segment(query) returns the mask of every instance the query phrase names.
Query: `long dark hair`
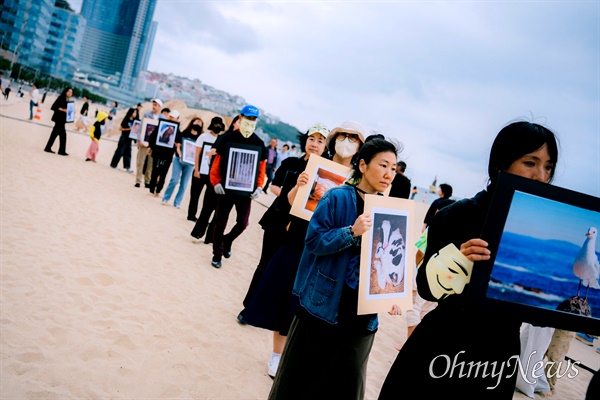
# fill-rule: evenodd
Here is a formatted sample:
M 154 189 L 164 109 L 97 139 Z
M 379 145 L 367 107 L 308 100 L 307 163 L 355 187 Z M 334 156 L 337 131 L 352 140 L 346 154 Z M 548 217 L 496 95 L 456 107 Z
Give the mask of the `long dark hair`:
M 185 129 L 184 132 L 187 133 L 191 133 L 192 128 L 194 123 L 195 122 L 199 120 L 203 123 L 202 124 L 198 132 L 198 134 L 201 134 L 203 132 L 204 128 L 204 121 L 199 117 L 194 117 L 189 123 Z
M 550 175 L 550 183 L 555 173 L 558 156 L 558 141 L 555 134 L 549 129 L 541 125 L 524 121 L 518 121 L 505 126 L 498 134 L 495 139 L 491 148 L 488 166 L 488 190 L 492 190 L 495 186 L 496 180 L 499 172 L 508 170 L 512 163 L 527 154 L 534 152 L 546 144 L 551 162 L 553 163 Z
M 229 133 L 233 131 L 234 129 L 234 124 L 240 119 L 240 115 L 236 115 L 233 119 L 226 132 L 227 133 Z
M 67 99 L 66 94 L 69 90 L 72 90 L 72 87 L 68 86 L 63 89 L 61 93 L 54 102 L 51 108 L 53 111 L 57 111 L 58 108 L 62 107 L 67 103 Z

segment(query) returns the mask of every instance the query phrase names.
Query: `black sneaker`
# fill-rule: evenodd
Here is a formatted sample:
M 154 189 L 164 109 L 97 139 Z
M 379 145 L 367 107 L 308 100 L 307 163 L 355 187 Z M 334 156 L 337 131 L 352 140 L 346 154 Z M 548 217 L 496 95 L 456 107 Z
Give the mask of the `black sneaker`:
M 134 187 L 139 188 L 140 187 L 140 183 L 136 183 L 134 186 Z
M 237 322 L 241 325 L 247 325 L 245 321 L 244 323 L 243 316 L 243 310 L 238 314 L 237 318 Z
M 225 242 L 224 245 L 223 257 L 227 258 L 227 259 L 231 257 L 231 248 L 232 244 L 230 243 Z
M 58 155 L 64 156 L 68 156 L 69 154 L 65 152 L 59 152 Z
M 44 152 L 55 154 L 55 152 L 49 149 L 44 149 Z
M 222 267 L 222 263 L 221 260 L 215 260 L 214 256 L 213 259 L 211 262 L 211 266 L 215 267 L 216 268 L 220 268 Z
M 197 218 L 193 217 L 189 217 L 188 215 L 187 220 L 189 221 L 196 222 L 197 220 Z
M 150 188 L 150 184 L 146 183 L 145 184 L 145 188 Z

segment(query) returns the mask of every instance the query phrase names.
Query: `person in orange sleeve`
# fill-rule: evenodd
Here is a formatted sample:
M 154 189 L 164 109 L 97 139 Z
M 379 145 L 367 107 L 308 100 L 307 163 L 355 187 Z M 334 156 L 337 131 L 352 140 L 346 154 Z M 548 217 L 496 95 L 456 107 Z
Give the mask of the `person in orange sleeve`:
M 258 107 L 247 105 L 240 111 L 240 128 L 224 135 L 219 143 L 215 145 L 216 154 L 210 170 L 210 180 L 215 192 L 218 196 L 215 214 L 215 225 L 213 237 L 213 257 L 211 263 L 213 267 L 218 268 L 222 267 L 222 257 L 229 258 L 231 254 L 232 243 L 246 228 L 248 224 L 252 200 L 258 197 L 265 181 L 267 152 L 263 141 L 254 133 L 259 115 Z M 251 188 L 248 187 L 248 166 L 252 167 L 252 155 L 257 153 L 236 152 L 235 149 L 244 149 L 244 146 L 252 146 L 259 151 L 259 163 L 258 172 Z M 230 212 L 234 206 L 236 210 L 236 224 L 228 234 L 224 234 Z M 228 183 L 224 182 L 227 176 Z M 233 154 L 230 161 L 230 154 Z

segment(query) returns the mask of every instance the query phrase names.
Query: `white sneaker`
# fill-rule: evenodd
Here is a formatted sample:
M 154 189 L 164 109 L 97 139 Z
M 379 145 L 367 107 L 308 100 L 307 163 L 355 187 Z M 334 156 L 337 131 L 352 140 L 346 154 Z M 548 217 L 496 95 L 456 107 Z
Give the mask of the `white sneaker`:
M 167 205 L 168 203 L 168 201 L 166 200 L 162 200 L 161 204 L 163 205 Z
M 275 378 L 275 376 L 277 372 L 281 356 L 280 354 L 273 354 L 270 359 L 268 363 L 268 374 L 271 378 Z

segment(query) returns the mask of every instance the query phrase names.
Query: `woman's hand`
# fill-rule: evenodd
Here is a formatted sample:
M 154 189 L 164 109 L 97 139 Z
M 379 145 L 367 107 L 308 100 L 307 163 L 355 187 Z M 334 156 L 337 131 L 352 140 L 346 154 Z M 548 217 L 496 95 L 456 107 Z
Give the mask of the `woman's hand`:
M 199 179 L 200 178 L 200 174 L 198 170 L 196 169 L 194 169 L 194 177 Z
M 402 312 L 400 308 L 397 304 L 394 304 L 392 307 L 391 311 L 388 312 L 388 314 L 393 315 L 402 315 Z
M 360 236 L 370 229 L 372 225 L 372 219 L 369 214 L 361 214 L 356 220 L 354 224 L 351 228 L 353 233 L 353 236 L 356 237 Z
M 310 178 L 309 174 L 305 171 L 303 171 L 298 177 L 297 181 L 296 186 L 300 187 L 305 185 L 308 184 Z
M 481 239 L 472 239 L 460 245 L 460 249 L 461 253 L 471 261 L 476 261 L 489 260 L 491 252 L 487 249 L 488 243 Z

